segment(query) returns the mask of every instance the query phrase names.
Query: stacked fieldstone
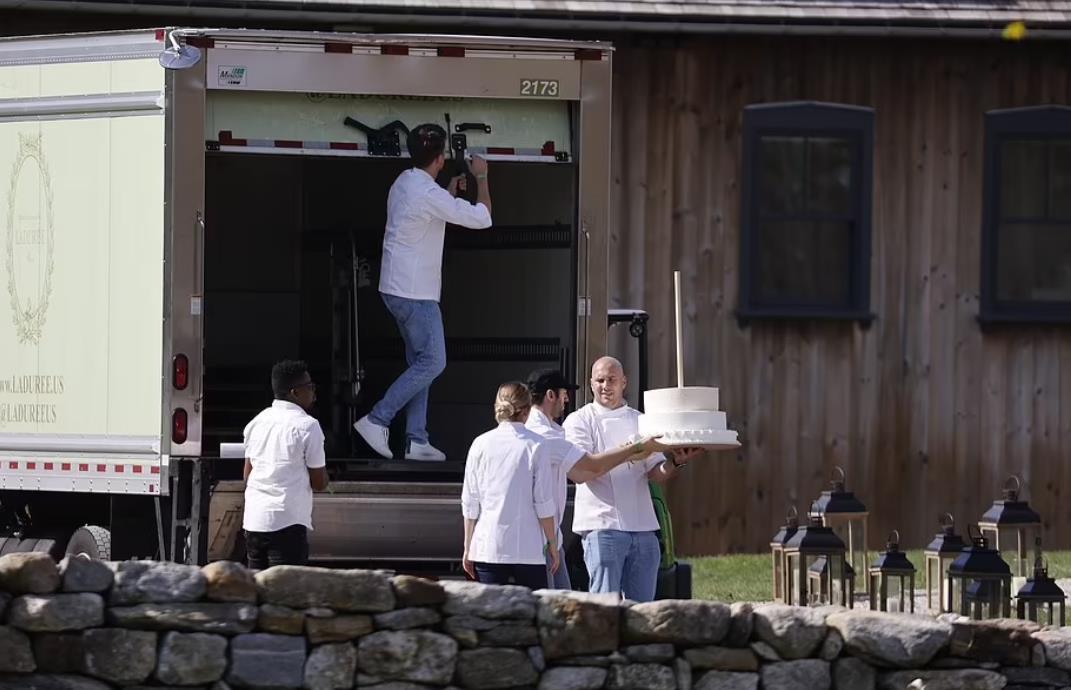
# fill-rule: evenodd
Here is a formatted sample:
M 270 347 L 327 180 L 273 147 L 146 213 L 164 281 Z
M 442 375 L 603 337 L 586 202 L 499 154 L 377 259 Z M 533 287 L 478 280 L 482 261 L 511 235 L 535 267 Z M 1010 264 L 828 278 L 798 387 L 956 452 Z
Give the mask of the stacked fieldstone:
M 933 618 L 830 608 L 817 609 L 694 601 L 666 601 L 643 604 L 620 603 L 613 597 L 486 586 L 454 581 L 440 583 L 370 571 L 280 567 L 253 574 L 237 564 L 220 561 L 204 568 L 142 561 L 105 564 L 71 557 L 57 565 L 43 554 L 16 554 L 0 557 L 0 689 L 95 690 L 118 687 L 297 688 L 324 690 L 359 687 L 388 690 L 536 688 L 540 690 L 789 690 L 952 689 L 979 690 L 1071 687 L 1071 631 L 1015 621 L 977 623 L 954 617 Z

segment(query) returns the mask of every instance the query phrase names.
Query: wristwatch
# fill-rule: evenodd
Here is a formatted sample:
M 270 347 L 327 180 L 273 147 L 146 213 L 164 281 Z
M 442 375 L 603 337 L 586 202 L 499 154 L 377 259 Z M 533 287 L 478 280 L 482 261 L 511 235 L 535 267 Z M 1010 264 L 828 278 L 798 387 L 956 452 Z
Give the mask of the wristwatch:
M 675 458 L 675 456 L 670 455 L 670 462 L 673 464 L 674 468 L 679 469 L 685 467 L 688 463 L 678 463 Z

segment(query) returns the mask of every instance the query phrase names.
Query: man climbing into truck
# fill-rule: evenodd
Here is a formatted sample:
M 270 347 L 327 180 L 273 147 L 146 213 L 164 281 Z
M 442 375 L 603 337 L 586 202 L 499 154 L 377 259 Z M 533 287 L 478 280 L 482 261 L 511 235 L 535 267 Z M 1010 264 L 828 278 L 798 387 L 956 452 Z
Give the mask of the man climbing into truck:
M 439 302 L 441 295 L 443 249 L 446 222 L 473 229 L 486 229 L 492 224 L 487 161 L 474 156 L 468 167 L 477 180 L 477 201 L 474 205 L 456 196 L 461 175 L 452 179 L 446 190 L 435 181 L 445 165 L 446 133 L 439 125 L 423 124 L 410 131 L 406 143 L 414 166 L 399 175 L 389 192 L 379 291 L 388 310 L 394 318 L 402 335 L 408 368 L 396 379 L 369 413 L 355 423 L 354 428 L 375 452 L 388 459 L 393 457 L 389 442 L 389 424 L 404 406 L 406 414 L 406 460 L 427 461 L 445 461 L 445 454 L 430 443 L 426 426 L 429 388 L 446 367 L 445 339 Z

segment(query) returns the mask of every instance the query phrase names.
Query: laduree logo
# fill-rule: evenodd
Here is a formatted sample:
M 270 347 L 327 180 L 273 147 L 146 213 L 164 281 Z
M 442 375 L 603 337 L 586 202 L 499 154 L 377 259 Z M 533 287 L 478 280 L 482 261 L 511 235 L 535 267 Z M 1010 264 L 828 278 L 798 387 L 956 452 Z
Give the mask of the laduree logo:
M 43 153 L 40 134 L 32 135 L 19 134 L 19 148 L 11 171 L 6 223 L 6 261 L 8 277 L 8 289 L 17 338 L 20 343 L 39 343 L 43 331 L 52 290 L 52 279 L 54 268 L 53 215 L 53 196 L 48 165 Z

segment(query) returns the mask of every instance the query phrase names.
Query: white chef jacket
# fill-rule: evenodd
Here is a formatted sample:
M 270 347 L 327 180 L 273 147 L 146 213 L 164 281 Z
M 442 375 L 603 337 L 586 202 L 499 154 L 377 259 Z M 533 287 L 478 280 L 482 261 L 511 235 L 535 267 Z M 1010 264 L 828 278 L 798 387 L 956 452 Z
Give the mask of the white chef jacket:
M 609 529 L 631 532 L 656 531 L 659 527 L 650 494 L 647 473 L 664 461 L 660 455 L 654 454 L 641 461 L 623 463 L 601 477 L 577 486 L 574 507 L 573 530 L 579 533 L 596 530 Z M 638 411 L 626 405 L 612 410 L 594 402 L 586 405 L 568 416 L 563 425 L 567 439 L 590 454 L 605 452 L 625 444 L 638 433 Z
M 324 435 L 318 421 L 298 405 L 284 400 L 275 400 L 270 407 L 258 414 L 244 429 L 245 457 L 251 462 L 252 470 L 246 483 L 244 507 L 243 529 L 256 532 L 273 532 L 299 523 L 312 530 L 313 494 L 308 473 L 309 468 L 325 467 Z
M 419 168 L 412 168 L 400 174 L 389 190 L 379 292 L 410 299 L 439 301 L 441 294 L 441 271 L 446 222 L 474 229 L 489 228 L 492 223 L 489 209 L 482 203 L 473 204 L 453 196 L 443 188 L 426 172 Z
M 554 487 L 554 474 L 541 438 L 517 422 L 501 422 L 498 427 L 477 437 L 473 442 L 468 453 L 461 499 L 464 518 L 477 520 L 469 550 L 469 559 L 475 562 L 506 564 L 545 564 L 544 548 L 546 540 L 538 519 L 555 516 Z
M 554 471 L 554 493 L 557 512 L 558 544 L 563 545 L 562 528 L 568 493 L 568 473 L 585 454 L 584 450 L 565 439 L 564 429 L 534 405 L 530 410 L 529 416 L 525 426 L 544 439 L 544 443 L 547 447 L 551 466 Z

